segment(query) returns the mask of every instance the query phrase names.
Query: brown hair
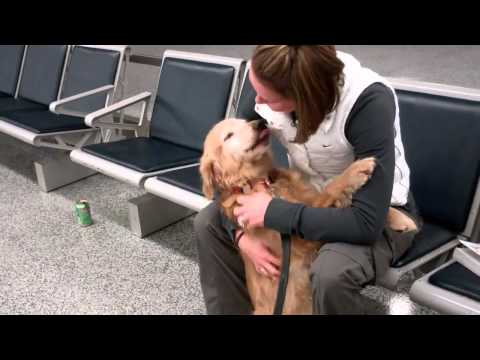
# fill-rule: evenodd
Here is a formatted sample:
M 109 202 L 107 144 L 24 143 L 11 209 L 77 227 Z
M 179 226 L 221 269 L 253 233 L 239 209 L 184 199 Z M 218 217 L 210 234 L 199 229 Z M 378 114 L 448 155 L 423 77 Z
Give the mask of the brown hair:
M 251 63 L 252 68 L 256 76 L 262 84 L 272 89 L 284 97 L 294 100 L 296 105 L 296 113 L 298 117 L 297 132 L 294 142 L 305 143 L 311 135 L 315 133 L 327 114 L 334 110 L 339 101 L 340 95 L 340 89 L 343 85 L 343 71 L 344 65 L 341 60 L 337 58 L 335 46 L 331 45 L 258 45 L 254 51 Z

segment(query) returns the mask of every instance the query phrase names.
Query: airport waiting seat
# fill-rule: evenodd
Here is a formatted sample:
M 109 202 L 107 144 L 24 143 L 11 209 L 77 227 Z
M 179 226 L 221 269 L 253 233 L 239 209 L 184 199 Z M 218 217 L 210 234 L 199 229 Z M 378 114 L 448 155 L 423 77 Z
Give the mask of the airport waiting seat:
M 399 99 L 401 128 L 406 158 L 411 170 L 410 179 L 411 189 L 424 224 L 423 228 L 415 237 L 411 248 L 400 258 L 395 261 L 383 278 L 379 280 L 379 284 L 391 289 L 395 289 L 400 277 L 407 272 L 416 269 L 449 252 L 459 244 L 459 239 L 470 239 L 479 208 L 480 140 L 480 95 L 478 91 L 428 83 L 392 79 L 391 82 L 395 88 Z
M 89 145 L 73 151 L 70 156 L 73 161 L 112 177 L 141 188 L 145 179 L 174 169 L 193 166 L 199 161 L 203 145 L 203 139 L 214 124 L 228 115 L 235 95 L 238 90 L 239 75 L 244 62 L 240 59 L 167 50 L 164 54 L 155 96 L 147 92 L 126 99 L 87 116 L 86 121 L 88 126 L 135 130 L 139 136 L 115 142 Z M 138 124 L 114 124 L 102 121 L 103 117 L 139 103 L 143 106 Z M 151 121 L 146 120 L 146 111 L 149 101 L 153 102 Z

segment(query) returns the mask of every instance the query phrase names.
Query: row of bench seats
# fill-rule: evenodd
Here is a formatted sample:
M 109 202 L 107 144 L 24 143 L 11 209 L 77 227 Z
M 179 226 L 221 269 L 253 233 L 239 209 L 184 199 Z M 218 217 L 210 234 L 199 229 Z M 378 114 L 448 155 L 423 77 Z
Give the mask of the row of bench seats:
M 74 149 L 70 155 L 72 161 L 143 189 L 156 196 L 197 212 L 210 202 L 202 196 L 198 166 L 203 140 L 213 124 L 227 116 L 253 119 L 258 117 L 254 111 L 255 94 L 248 80 L 248 64 L 241 59 L 166 50 L 164 54 L 158 80 L 158 85 L 153 94 L 146 92 L 108 106 L 85 116 L 85 125 L 97 129 L 127 129 L 136 131 L 137 137 L 116 142 L 87 145 Z M 416 236 L 412 248 L 400 259 L 393 264 L 379 284 L 394 290 L 402 275 L 423 266 L 457 247 L 460 239 L 478 241 L 475 224 L 480 201 L 479 181 L 480 167 L 480 92 L 471 90 L 418 82 L 390 79 L 398 94 L 402 132 L 407 160 L 411 168 L 411 188 L 425 223 L 423 230 Z M 468 311 L 480 313 L 480 302 L 474 297 L 480 295 L 480 279 L 454 261 L 446 264 L 428 284 L 461 297 L 450 312 L 460 312 L 461 305 L 469 301 Z M 139 103 L 143 106 L 137 124 L 115 124 L 105 119 L 114 113 Z M 288 158 L 279 144 L 274 143 L 274 152 L 279 163 L 285 165 Z M 429 303 L 423 298 L 417 300 L 439 310 L 438 305 Z M 411 291 L 422 287 L 422 282 L 416 282 Z M 147 108 L 153 108 L 151 117 L 147 118 Z
M 103 108 L 112 103 L 121 79 L 122 68 L 125 72 L 129 51 L 128 46 L 92 45 L 0 45 L 0 132 L 4 133 L 34 146 L 53 148 L 59 150 L 68 151 L 87 143 L 100 141 L 99 130 L 85 125 L 85 115 L 93 111 Z M 42 174 L 43 181 L 47 175 L 57 177 L 56 185 L 64 185 L 58 183 L 65 169 L 60 165 L 58 174 Z M 53 187 L 44 184 L 44 190 L 49 191 Z M 67 183 L 77 179 L 70 178 Z

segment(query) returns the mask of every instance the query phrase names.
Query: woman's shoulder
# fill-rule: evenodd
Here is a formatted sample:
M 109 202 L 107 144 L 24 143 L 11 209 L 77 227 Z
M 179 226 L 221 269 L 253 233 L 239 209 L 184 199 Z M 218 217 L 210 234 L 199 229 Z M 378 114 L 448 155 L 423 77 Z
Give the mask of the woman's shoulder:
M 393 128 L 396 110 L 395 99 L 392 92 L 389 87 L 382 83 L 374 83 L 365 89 L 356 102 L 351 111 L 347 119 L 345 127 L 345 135 L 349 141 L 354 141 L 354 139 L 361 138 L 366 134 L 373 137 L 375 132 L 381 134 L 391 127 Z
M 391 89 L 386 85 L 382 83 L 378 82 L 370 85 L 364 90 L 358 98 L 353 107 L 350 113 L 349 119 L 353 117 L 360 112 L 376 112 L 380 109 L 395 109 L 395 99 Z
M 394 101 L 394 97 L 391 89 L 385 84 L 380 82 L 376 82 L 368 86 L 361 94 L 358 99 L 356 104 L 361 103 L 360 102 L 374 99 L 378 101 L 390 101 L 390 102 Z

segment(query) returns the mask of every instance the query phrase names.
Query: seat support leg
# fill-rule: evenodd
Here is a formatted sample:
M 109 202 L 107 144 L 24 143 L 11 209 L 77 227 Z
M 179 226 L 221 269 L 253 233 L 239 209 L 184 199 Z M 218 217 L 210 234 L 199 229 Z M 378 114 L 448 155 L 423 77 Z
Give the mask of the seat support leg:
M 188 217 L 194 214 L 194 211 L 181 206 L 170 201 L 150 194 L 146 194 L 139 197 L 128 200 L 130 226 L 132 233 L 141 238 L 175 223 Z
M 55 158 L 34 162 L 35 171 L 38 183 L 42 191 L 48 192 L 61 187 L 93 175 L 97 173 L 94 171 L 71 161 L 68 155 L 68 152 L 63 152 L 62 154 L 58 154 Z

